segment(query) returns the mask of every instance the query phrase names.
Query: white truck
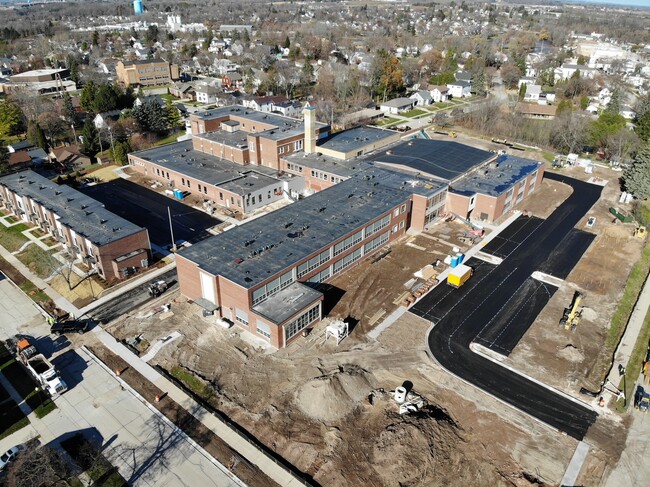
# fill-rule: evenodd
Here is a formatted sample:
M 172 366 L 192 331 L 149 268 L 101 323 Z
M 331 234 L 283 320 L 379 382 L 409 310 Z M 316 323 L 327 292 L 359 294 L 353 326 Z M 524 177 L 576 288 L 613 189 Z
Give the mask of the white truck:
M 53 399 L 67 390 L 67 386 L 56 369 L 45 356 L 37 352 L 36 348 L 26 339 L 22 338 L 17 343 L 17 354 L 32 375 L 50 395 Z
M 49 394 L 53 399 L 67 390 L 67 385 L 59 375 L 58 372 L 52 364 L 41 354 L 38 354 L 28 360 L 26 364 L 28 369 L 36 379 Z

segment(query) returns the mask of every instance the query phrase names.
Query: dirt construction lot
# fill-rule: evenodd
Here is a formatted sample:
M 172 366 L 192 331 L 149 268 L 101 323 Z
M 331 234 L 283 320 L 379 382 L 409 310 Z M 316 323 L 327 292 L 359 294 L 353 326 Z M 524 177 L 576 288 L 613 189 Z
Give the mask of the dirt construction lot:
M 468 230 L 460 222 L 441 223 L 422 235 L 406 236 L 399 242 L 353 268 L 332 282 L 338 301 L 325 303 L 331 317 L 349 317 L 355 325 L 350 336 L 339 345 L 323 339 L 324 322 L 307 337 L 301 337 L 285 350 L 274 351 L 236 327 L 226 330 L 203 318 L 199 308 L 178 296 L 164 296 L 143 309 L 108 326 L 108 330 L 119 338 L 139 336 L 150 345 L 177 330 L 184 336 L 164 346 L 152 361 L 171 371 L 174 366 L 191 372 L 213 392 L 210 402 L 323 486 L 448 486 L 452 485 L 501 486 L 559 485 L 577 443 L 445 372 L 430 359 L 425 350 L 425 339 L 430 323 L 407 313 L 373 341 L 366 333 L 378 325 L 425 279 L 415 279 L 413 273 L 453 252 L 454 245 L 466 249 L 457 238 Z M 508 359 L 509 364 L 574 395 L 581 386 L 593 387 L 602 379 L 606 354 L 602 350 L 608 321 L 631 266 L 643 243 L 628 235 L 630 226 L 612 225 L 606 209 L 618 198 L 618 184 L 611 180 L 594 212 L 596 240 Z M 606 465 L 615 460 L 625 433 L 619 422 L 604 417 L 591 430 L 587 440 L 592 448 L 577 483 L 596 486 L 601 480 Z M 545 181 L 536 195 L 524 202 L 522 209 L 545 218 L 571 191 L 560 183 Z M 558 320 L 576 288 L 584 291 L 586 308 L 579 329 L 573 334 L 558 328 Z M 390 392 L 408 380 L 423 401 L 423 407 L 416 413 L 400 414 Z M 163 303 L 171 303 L 171 312 L 150 315 L 151 310 Z M 609 264 L 610 249 L 615 246 L 621 259 Z

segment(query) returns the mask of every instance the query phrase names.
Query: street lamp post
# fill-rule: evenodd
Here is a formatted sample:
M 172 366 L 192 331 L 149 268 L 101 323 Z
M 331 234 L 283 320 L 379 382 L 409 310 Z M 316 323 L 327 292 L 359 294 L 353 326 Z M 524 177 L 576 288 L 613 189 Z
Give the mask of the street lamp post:
M 176 245 L 174 236 L 172 223 L 171 212 L 169 205 L 168 207 L 168 215 L 169 219 L 170 231 L 172 243 L 172 252 L 176 253 Z

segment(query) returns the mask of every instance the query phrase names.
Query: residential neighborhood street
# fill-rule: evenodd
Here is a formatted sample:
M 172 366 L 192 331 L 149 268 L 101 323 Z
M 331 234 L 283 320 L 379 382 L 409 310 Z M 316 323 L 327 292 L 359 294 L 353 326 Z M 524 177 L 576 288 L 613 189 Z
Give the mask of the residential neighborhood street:
M 9 319 L 2 320 L 0 331 L 3 339 L 19 332 L 32 334 L 46 354 L 55 349 L 58 354 L 51 358 L 70 389 L 54 401 L 58 408 L 40 420 L 33 413 L 29 415 L 30 424 L 0 441 L 0 452 L 33 438 L 39 437 L 41 444 L 58 443 L 78 431 L 93 440 L 99 441 L 104 454 L 131 485 L 152 486 L 231 486 L 242 485 L 226 468 L 204 452 L 182 432 L 122 385 L 83 350 L 60 349 L 61 339 L 52 342 L 44 319 L 28 299 L 7 280 L 0 281 L 0 309 Z M 4 312 L 10 309 L 17 310 L 10 314 Z M 49 348 L 40 345 L 50 343 Z

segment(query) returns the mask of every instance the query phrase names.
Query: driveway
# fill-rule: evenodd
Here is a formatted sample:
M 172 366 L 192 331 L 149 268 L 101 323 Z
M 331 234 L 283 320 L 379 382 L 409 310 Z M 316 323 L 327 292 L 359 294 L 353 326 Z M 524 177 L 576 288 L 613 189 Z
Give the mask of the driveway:
M 0 339 L 20 332 L 36 337 L 37 344 L 47 355 L 54 354 L 51 360 L 61 373 L 70 389 L 55 400 L 58 408 L 39 421 L 33 413 L 29 417 L 31 424 L 0 441 L 0 451 L 4 451 L 39 435 L 42 444 L 56 443 L 75 432 L 82 432 L 103 446 L 105 455 L 132 486 L 233 486 L 240 485 L 221 464 L 195 447 L 183 433 L 150 409 L 82 350 L 72 350 L 64 337 L 54 340 L 50 337 L 47 325 L 28 299 L 6 279 L 0 279 L 0 312 L 10 311 L 0 321 Z
M 81 192 L 103 203 L 108 210 L 137 225 L 148 229 L 151 242 L 161 247 L 171 244 L 170 227 L 168 212 L 170 207 L 172 217 L 174 240 L 183 240 L 194 243 L 209 237 L 208 229 L 222 222 L 199 210 L 173 199 L 124 179 L 119 178 L 114 180 L 92 186 L 78 188 Z
M 452 373 L 506 402 L 577 439 L 581 440 L 598 415 L 595 411 L 575 401 L 471 351 L 469 345 L 483 337 L 493 338 L 492 343 L 506 341 L 511 348 L 533 322 L 529 320 L 500 319 L 500 315 L 515 301 L 519 293 L 527 289 L 531 274 L 543 267 L 554 251 L 564 245 L 573 228 L 598 199 L 601 193 L 602 187 L 561 176 L 546 174 L 547 178 L 559 180 L 574 187 L 572 195 L 545 220 L 522 234 L 520 239 L 511 238 L 512 248 L 505 252 L 506 257 L 501 264 L 490 269 L 466 289 L 461 288 L 448 294 L 449 310 L 443 315 L 432 318 L 432 311 L 436 306 L 436 293 L 428 294 L 410 310 L 416 314 L 432 321 L 435 325 L 428 335 L 428 347 L 437 361 Z

